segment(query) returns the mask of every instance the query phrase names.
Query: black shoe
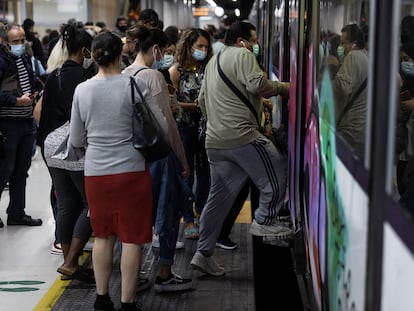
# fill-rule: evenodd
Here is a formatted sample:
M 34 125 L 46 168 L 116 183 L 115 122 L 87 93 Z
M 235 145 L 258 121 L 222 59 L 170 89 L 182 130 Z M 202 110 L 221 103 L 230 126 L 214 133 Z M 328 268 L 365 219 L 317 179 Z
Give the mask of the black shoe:
M 121 307 L 120 311 L 143 311 L 143 308 L 141 304 L 137 302 L 133 302 L 135 303 L 121 303 Z
M 3 228 L 4 226 L 4 224 L 0 218 L 0 228 Z
M 168 279 L 162 279 L 158 276 L 157 276 L 155 281 L 154 288 L 156 292 L 170 292 L 183 291 L 188 290 L 193 288 L 193 284 L 192 279 L 187 279 L 180 276 L 174 273 L 172 273 Z
M 97 295 L 97 297 L 95 301 L 94 306 L 95 311 L 115 311 L 114 304 L 109 296 L 110 295 Z
M 238 246 L 238 244 L 234 242 L 229 238 L 228 237 L 217 241 L 216 246 L 226 250 L 233 250 L 237 248 Z
M 35 219 L 28 215 L 25 215 L 19 218 L 12 218 L 8 217 L 7 221 L 7 225 L 14 225 L 33 226 L 41 226 L 42 224 L 42 220 L 40 219 Z

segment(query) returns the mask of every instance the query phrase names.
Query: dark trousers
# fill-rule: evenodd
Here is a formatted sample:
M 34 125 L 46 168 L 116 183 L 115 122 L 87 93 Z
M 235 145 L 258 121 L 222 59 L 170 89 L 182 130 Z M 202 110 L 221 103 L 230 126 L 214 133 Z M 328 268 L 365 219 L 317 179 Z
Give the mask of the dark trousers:
M 92 232 L 86 199 L 84 183 L 84 176 L 83 171 L 72 171 L 56 168 L 49 168 L 51 175 L 53 184 L 59 201 L 56 225 L 58 240 L 64 244 L 70 244 L 73 237 L 81 240 L 86 241 L 90 238 Z
M 196 177 L 195 200 L 194 209 L 200 214 L 207 200 L 210 185 L 209 170 L 209 165 L 207 155 L 202 143 L 198 140 L 198 129 L 195 127 L 180 125 L 179 130 L 188 164 L 190 169 L 190 176 L 188 179 L 188 185 L 192 190 Z M 194 217 L 193 210 L 192 211 L 193 203 L 189 203 L 183 207 L 183 217 L 185 222 L 193 221 Z
M 4 156 L 0 162 L 0 198 L 7 181 L 9 182 L 9 191 L 10 201 L 7 210 L 8 217 L 13 218 L 19 218 L 25 215 L 26 184 L 26 180 L 28 176 L 27 172 L 31 164 L 32 150 L 36 134 L 36 128 L 34 120 L 31 118 L 26 119 L 6 118 L 0 118 L 0 129 L 6 137 L 6 141 L 4 147 Z

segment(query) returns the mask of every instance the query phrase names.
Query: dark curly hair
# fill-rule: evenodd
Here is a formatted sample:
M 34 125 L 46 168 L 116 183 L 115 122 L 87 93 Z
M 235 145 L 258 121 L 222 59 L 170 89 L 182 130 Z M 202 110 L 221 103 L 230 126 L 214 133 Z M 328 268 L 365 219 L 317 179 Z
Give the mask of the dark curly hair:
M 212 56 L 213 54 L 211 43 L 211 38 L 210 34 L 206 31 L 202 29 L 198 28 L 191 28 L 183 32 L 177 44 L 177 49 L 175 54 L 174 61 L 178 63 L 178 67 L 180 70 L 189 71 L 193 70 L 195 60 L 193 59 L 191 50 L 194 44 L 199 37 L 203 37 L 207 40 L 209 45 L 206 58 L 200 62 L 203 67 L 205 66 Z

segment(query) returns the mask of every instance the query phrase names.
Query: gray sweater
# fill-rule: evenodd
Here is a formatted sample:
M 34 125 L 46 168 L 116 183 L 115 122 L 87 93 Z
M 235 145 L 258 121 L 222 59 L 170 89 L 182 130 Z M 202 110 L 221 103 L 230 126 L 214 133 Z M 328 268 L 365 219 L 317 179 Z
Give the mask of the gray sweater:
M 145 161 L 143 157 L 132 145 L 132 116 L 133 108 L 131 100 L 130 77 L 120 74 L 115 76 L 105 78 L 95 77 L 78 85 L 74 94 L 71 117 L 70 143 L 76 147 L 87 146 L 85 157 L 85 176 L 98 176 L 141 171 L 145 171 Z M 168 126 L 159 107 L 155 104 L 145 83 L 141 79 L 136 78 L 137 83 L 144 96 L 146 101 L 160 124 L 164 132 L 168 132 Z M 135 95 L 138 100 L 139 96 L 135 91 Z

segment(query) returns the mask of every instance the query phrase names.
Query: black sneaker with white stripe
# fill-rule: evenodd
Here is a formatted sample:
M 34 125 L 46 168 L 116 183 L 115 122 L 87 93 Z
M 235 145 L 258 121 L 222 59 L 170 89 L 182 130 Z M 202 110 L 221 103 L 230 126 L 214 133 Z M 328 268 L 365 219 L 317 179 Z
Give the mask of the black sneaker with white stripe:
M 229 238 L 228 237 L 217 241 L 216 246 L 217 247 L 227 250 L 233 250 L 237 248 L 238 246 L 238 244 L 234 242 Z
M 170 277 L 167 279 L 163 279 L 158 276 L 157 276 L 155 281 L 154 288 L 156 292 L 171 292 L 182 291 L 192 289 L 193 284 L 192 279 L 186 279 L 174 273 L 172 273 Z

